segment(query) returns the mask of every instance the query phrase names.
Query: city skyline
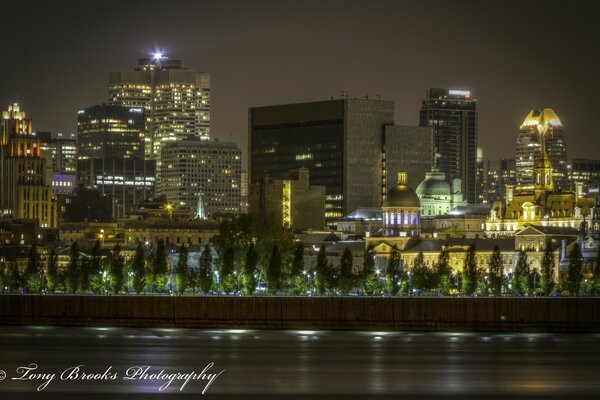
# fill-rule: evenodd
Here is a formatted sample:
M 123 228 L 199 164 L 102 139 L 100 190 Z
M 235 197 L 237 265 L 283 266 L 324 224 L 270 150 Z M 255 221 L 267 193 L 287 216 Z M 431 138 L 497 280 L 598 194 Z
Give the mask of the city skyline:
M 124 5 L 121 16 L 111 17 L 111 25 L 104 24 L 109 11 L 95 10 L 94 17 L 82 18 L 82 6 L 68 2 L 58 2 L 48 5 L 25 2 L 7 6 L 7 12 L 26 13 L 30 22 L 42 30 L 53 21 L 70 21 L 62 26 L 53 26 L 42 38 L 37 31 L 19 31 L 10 18 L 2 29 L 5 37 L 11 36 L 16 55 L 13 62 L 1 65 L 3 75 L 12 77 L 0 84 L 0 101 L 6 104 L 17 97 L 41 131 L 75 132 L 77 108 L 103 101 L 106 96 L 107 72 L 128 67 L 160 46 L 170 58 L 182 59 L 186 66 L 212 74 L 214 91 L 211 101 L 211 129 L 215 138 L 237 142 L 243 150 L 243 163 L 247 164 L 247 107 L 339 98 L 343 89 L 350 98 L 367 96 L 394 101 L 397 124 L 417 125 L 419 105 L 430 87 L 443 87 L 470 90 L 479 103 L 479 142 L 486 160 L 512 157 L 520 123 L 531 108 L 551 107 L 562 117 L 569 146 L 569 158 L 594 158 L 600 139 L 591 134 L 595 130 L 594 96 L 599 82 L 589 79 L 599 58 L 597 27 L 584 19 L 594 16 L 594 3 L 539 7 L 532 4 L 509 3 L 476 12 L 467 1 L 453 8 L 438 2 L 427 9 L 411 3 L 395 4 L 383 1 L 370 6 L 366 20 L 358 18 L 364 10 L 354 2 L 341 4 L 333 1 L 316 8 L 315 2 L 303 7 L 289 4 L 284 7 L 271 2 L 262 2 L 255 6 L 238 3 L 219 4 L 212 2 L 188 5 L 180 1 L 156 17 L 134 2 Z M 451 29 L 455 45 L 438 46 L 439 31 Z M 31 63 L 25 55 L 35 53 L 41 63 Z M 191 23 L 198 14 L 204 16 L 199 23 Z M 306 21 L 310 21 L 311 29 L 306 31 Z

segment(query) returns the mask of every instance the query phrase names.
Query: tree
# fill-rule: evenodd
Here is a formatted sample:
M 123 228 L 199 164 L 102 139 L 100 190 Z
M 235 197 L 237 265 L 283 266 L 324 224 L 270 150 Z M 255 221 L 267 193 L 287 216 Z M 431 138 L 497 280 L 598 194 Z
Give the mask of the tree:
M 273 247 L 271 258 L 270 258 L 267 270 L 267 289 L 271 294 L 275 294 L 280 289 L 281 285 L 282 262 L 279 247 L 276 243 Z
M 494 247 L 490 262 L 489 272 L 488 276 L 489 284 L 490 289 L 494 296 L 501 296 L 504 279 L 504 267 L 503 262 L 502 255 L 498 246 L 494 246 Z
M 451 272 L 449 260 L 449 252 L 447 248 L 443 247 L 439 255 L 437 265 L 436 264 L 437 270 L 436 272 L 439 290 L 441 294 L 446 295 L 449 293 L 451 285 Z
M 184 294 L 189 285 L 190 279 L 190 271 L 188 265 L 188 251 L 184 244 L 181 244 L 179 251 L 179 256 L 177 264 L 175 270 L 175 288 L 178 294 Z
M 146 275 L 146 263 L 145 250 L 142 244 L 138 243 L 135 253 L 134 257 L 131 264 L 131 271 L 133 274 L 133 280 L 132 285 L 134 290 L 136 294 L 140 294 L 146 287 L 147 282 Z
M 380 288 L 380 281 L 375 269 L 375 257 L 374 246 L 371 242 L 367 248 L 364 254 L 363 259 L 363 266 L 361 275 L 362 281 L 362 285 L 364 289 L 366 294 L 371 295 L 375 294 Z
M 341 294 L 347 294 L 351 291 L 354 286 L 353 260 L 352 252 L 351 254 L 350 248 L 346 247 L 341 258 L 340 263 L 340 275 L 339 286 Z
M 324 244 L 322 244 L 318 253 L 315 268 L 315 280 L 317 292 L 322 295 L 325 294 L 327 286 L 327 278 L 329 266 L 327 259 L 326 253 L 326 249 Z
M 76 293 L 80 286 L 81 275 L 80 270 L 80 259 L 79 246 L 76 240 L 71 246 L 70 253 L 70 260 L 67 268 L 66 275 L 66 285 L 68 293 Z
M 530 270 L 529 265 L 527 254 L 524 250 L 520 250 L 519 254 L 516 267 L 512 276 L 512 290 L 514 294 L 519 295 L 523 295 L 525 292 L 525 290 L 528 286 L 528 282 Z
M 157 246 L 152 258 L 152 273 L 151 277 L 154 288 L 157 292 L 164 292 L 166 288 L 168 281 L 167 274 L 168 270 L 167 261 L 166 249 L 164 239 L 160 238 L 157 242 Z M 187 252 L 186 255 L 187 258 Z
M 37 250 L 37 246 L 33 244 L 30 249 L 29 253 L 26 267 L 25 272 L 25 281 L 27 290 L 31 293 L 37 293 L 41 292 L 43 282 L 42 271 L 39 254 Z
M 221 289 L 227 294 L 235 291 L 236 283 L 234 275 L 235 250 L 231 247 L 224 252 L 221 268 L 220 281 Z
M 431 289 L 431 273 L 425 263 L 423 252 L 421 251 L 414 260 L 414 264 L 411 271 L 412 286 L 417 289 L 422 290 Z
M 551 240 L 548 240 L 546 246 L 542 260 L 542 264 L 541 267 L 542 271 L 541 278 L 541 286 L 543 294 L 547 296 L 550 295 L 555 285 L 554 271 L 555 269 L 555 261 L 553 253 L 554 251 Z
M 58 287 L 60 283 L 60 277 L 58 269 L 58 258 L 55 252 L 54 248 L 51 248 L 47 261 L 46 274 L 46 278 L 47 288 L 49 292 L 54 292 Z
M 206 244 L 202 253 L 198 261 L 198 267 L 196 268 L 197 274 L 193 274 L 198 279 L 193 279 L 193 283 L 192 285 L 194 288 L 199 287 L 202 292 L 205 293 L 209 292 L 212 288 L 214 280 L 212 266 L 212 254 L 210 248 L 208 244 Z
M 258 258 L 254 244 L 251 243 L 248 249 L 246 254 L 242 276 L 242 286 L 246 294 L 250 295 L 254 294 L 256 287 L 257 282 L 256 278 L 256 274 Z
M 572 295 L 577 296 L 580 292 L 582 276 L 583 259 L 581 251 L 579 246 L 576 242 L 569 256 L 569 260 L 567 282 L 567 286 Z
M 113 293 L 118 294 L 123 288 L 125 281 L 125 277 L 124 273 L 125 263 L 124 258 L 121 254 L 121 247 L 117 243 L 110 255 L 109 267 L 110 285 Z
M 388 263 L 385 273 L 385 289 L 389 295 L 396 295 L 400 288 L 400 280 L 402 276 L 401 265 L 401 259 L 400 252 L 395 244 L 394 244 Z
M 91 288 L 94 293 L 101 293 L 104 288 L 104 278 L 101 251 L 101 245 L 99 240 L 97 240 L 94 246 L 90 255 L 89 269 L 90 283 Z
M 470 295 L 474 295 L 475 292 L 478 285 L 479 273 L 476 258 L 476 246 L 474 242 L 469 248 L 466 255 L 465 262 L 465 268 L 463 276 L 463 286 L 465 294 Z
M 306 277 L 302 275 L 306 274 L 304 262 L 304 248 L 301 242 L 298 242 L 294 248 L 291 269 L 290 278 L 290 282 L 291 290 L 294 295 L 298 295 L 302 293 L 306 290 Z

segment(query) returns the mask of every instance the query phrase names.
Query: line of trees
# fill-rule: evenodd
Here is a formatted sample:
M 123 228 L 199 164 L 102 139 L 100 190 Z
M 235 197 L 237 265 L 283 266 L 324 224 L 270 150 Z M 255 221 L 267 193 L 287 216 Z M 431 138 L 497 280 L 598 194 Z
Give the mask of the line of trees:
M 25 269 L 21 271 L 12 263 L 0 265 L 0 284 L 5 292 L 24 291 L 28 293 L 53 292 L 104 294 L 109 293 L 170 293 L 183 294 L 216 293 L 254 295 L 258 291 L 262 293 L 296 295 L 345 295 L 354 294 L 395 296 L 400 295 L 472 295 L 495 296 L 507 295 L 522 296 L 564 294 L 600 294 L 600 268 L 595 268 L 591 279 L 583 280 L 583 258 L 577 244 L 572 250 L 567 274 L 558 285 L 552 246 L 549 242 L 542 259 L 540 270 L 531 268 L 525 251 L 520 251 L 514 272 L 506 274 L 501 253 L 497 245 L 493 250 L 487 271 L 478 265 L 474 243 L 467 251 L 462 272 L 451 270 L 449 251 L 443 248 L 433 266 L 426 265 L 423 253 L 419 253 L 410 267 L 403 265 L 400 251 L 394 247 L 385 267 L 377 268 L 373 246 L 365 250 L 361 267 L 355 269 L 352 251 L 346 247 L 337 266 L 332 264 L 326 255 L 326 247 L 322 245 L 316 257 L 316 264 L 309 266 L 305 265 L 303 245 L 295 241 L 290 231 L 276 223 L 257 220 L 250 216 L 243 215 L 221 225 L 219 234 L 214 237 L 213 244 L 218 256 L 214 259 L 210 246 L 205 245 L 195 262 L 190 262 L 187 249 L 183 244 L 178 250 L 178 261 L 171 267 L 167 260 L 167 250 L 163 239 L 150 247 L 138 244 L 132 257 L 126 261 L 119 245 L 108 252 L 102 252 L 99 241 L 84 255 L 76 241 L 71 245 L 69 266 L 58 268 L 58 256 L 52 249 L 42 264 L 36 245 L 31 247 Z

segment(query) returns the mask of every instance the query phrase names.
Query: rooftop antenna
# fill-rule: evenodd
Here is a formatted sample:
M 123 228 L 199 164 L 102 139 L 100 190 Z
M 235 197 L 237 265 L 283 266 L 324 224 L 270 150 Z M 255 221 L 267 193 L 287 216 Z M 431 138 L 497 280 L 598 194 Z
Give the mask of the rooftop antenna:
M 347 98 L 347 92 L 343 90 L 341 92 L 341 97 L 343 98 Z

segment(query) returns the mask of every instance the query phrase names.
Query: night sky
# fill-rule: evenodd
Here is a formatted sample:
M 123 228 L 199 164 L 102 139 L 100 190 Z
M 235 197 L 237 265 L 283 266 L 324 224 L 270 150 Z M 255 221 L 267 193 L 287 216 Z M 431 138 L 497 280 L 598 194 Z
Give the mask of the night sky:
M 0 29 L 4 49 L 1 62 L 0 101 L 3 107 L 17 96 L 37 130 L 75 132 L 77 108 L 107 101 L 107 78 L 110 70 L 134 68 L 138 60 L 160 45 L 170 58 L 184 59 L 184 65 L 212 73 L 211 135 L 222 140 L 235 140 L 247 152 L 247 107 L 328 99 L 346 90 L 350 97 L 375 96 L 395 101 L 397 124 L 416 124 L 421 101 L 429 87 L 468 89 L 479 102 L 479 142 L 487 158 L 512 157 L 519 124 L 531 108 L 553 107 L 566 127 L 569 157 L 600 158 L 600 130 L 598 126 L 598 97 L 600 93 L 600 24 L 596 23 L 600 12 L 599 1 L 564 1 L 559 4 L 548 1 L 386 1 L 152 1 L 88 1 L 17 1 L 2 5 Z

